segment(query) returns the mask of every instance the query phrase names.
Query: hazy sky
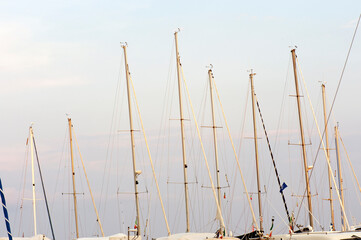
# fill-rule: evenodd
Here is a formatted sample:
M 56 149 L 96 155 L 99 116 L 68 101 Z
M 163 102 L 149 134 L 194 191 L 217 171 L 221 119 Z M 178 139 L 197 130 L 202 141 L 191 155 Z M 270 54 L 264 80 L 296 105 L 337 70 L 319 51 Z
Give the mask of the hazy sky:
M 69 185 L 62 180 L 71 175 L 62 175 L 68 168 L 66 146 L 67 123 L 66 113 L 72 117 L 83 156 L 89 169 L 89 177 L 94 188 L 97 204 L 104 200 L 101 190 L 108 145 L 118 78 L 124 79 L 122 52 L 119 43 L 126 41 L 128 45 L 128 60 L 144 122 L 151 144 L 151 151 L 161 156 L 162 139 L 169 129 L 179 131 L 179 122 L 168 123 L 170 118 L 178 119 L 176 102 L 168 103 L 175 95 L 167 96 L 167 84 L 174 80 L 174 30 L 180 27 L 179 44 L 182 63 L 196 112 L 201 115 L 207 78 L 206 66 L 211 63 L 214 67 L 213 71 L 234 138 L 239 142 L 248 83 L 248 70 L 252 68 L 256 73 L 255 86 L 268 130 L 276 136 L 281 111 L 294 110 L 294 99 L 288 97 L 293 91 L 293 78 L 290 71 L 290 46 L 297 45 L 297 53 L 315 108 L 320 111 L 320 81 L 326 81 L 329 103 L 333 98 L 360 11 L 361 5 L 358 1 L 140 1 L 0 1 L 0 110 L 2 114 L 0 156 L 1 174 L 15 234 L 32 235 L 31 203 L 27 202 L 28 213 L 24 214 L 22 227 L 19 231 L 19 202 L 26 151 L 25 145 L 29 127 L 32 122 L 49 195 L 53 202 L 52 208 L 58 239 L 66 239 L 74 229 L 72 216 L 56 214 L 64 211 L 65 205 L 60 203 L 70 204 L 69 198 L 60 194 L 66 190 L 60 188 Z M 335 104 L 332 121 L 340 123 L 343 138 L 357 171 L 361 169 L 359 145 L 361 140 L 360 113 L 361 103 L 359 96 L 361 69 L 361 36 L 358 32 Z M 163 187 L 164 197 L 171 202 L 174 193 L 167 190 L 170 186 L 165 183 L 171 174 L 182 176 L 182 171 L 172 170 L 168 174 L 166 164 L 159 160 L 157 164 Z M 121 229 L 110 216 L 112 211 L 101 213 L 107 236 L 121 231 L 134 223 L 134 213 Z M 285 131 L 285 145 L 289 139 L 298 141 L 297 124 L 288 122 L 297 119 L 285 112 L 280 132 Z M 173 209 L 169 220 L 174 232 L 184 232 L 183 211 Z M 158 206 L 152 213 L 158 211 L 157 222 L 158 227 L 153 227 L 152 236 L 166 235 Z M 39 214 L 41 218 L 38 231 L 50 235 L 44 213 Z M 93 220 L 88 227 L 83 227 L 82 236 L 88 236 L 98 232 Z M 133 211 L 132 200 L 131 196 L 120 201 L 125 207 Z M 245 131 L 246 138 L 252 132 L 249 115 Z M 309 123 L 309 132 L 314 138 L 316 134 L 314 124 Z M 26 192 L 30 198 L 30 176 L 28 172 Z M 291 102 L 289 109 L 281 110 L 282 102 Z M 289 147 L 274 142 L 279 152 Z M 247 139 L 249 146 L 247 156 L 253 156 L 252 144 Z M 115 208 L 117 200 L 112 199 L 108 204 L 110 209 Z M 324 201 L 318 207 L 323 211 L 327 211 L 328 207 Z M 127 110 L 124 104 L 121 115 L 126 119 Z M 120 180 L 114 180 L 113 188 L 117 190 Z M 287 158 L 289 153 L 283 152 L 276 155 Z M 193 223 L 192 230 L 196 231 L 202 228 Z M 127 125 L 123 124 L 115 131 L 127 129 Z M 269 224 L 272 210 L 266 210 Z M 265 175 L 274 177 L 268 167 Z M 263 156 L 268 156 L 267 148 L 263 147 Z M 2 236 L 6 234 L 4 225 L 0 229 Z M 175 108 L 171 111 L 163 110 L 171 105 Z M 199 123 L 210 123 L 200 117 Z M 328 227 L 327 218 L 321 225 Z M 179 139 L 168 145 L 176 146 Z M 181 160 L 179 153 L 173 161 Z M 201 217 L 194 213 L 193 220 Z M 154 188 L 152 199 L 156 203 Z M 176 139 L 178 132 L 169 138 Z M 202 219 L 206 224 L 212 219 Z M 182 198 L 180 185 L 177 190 Z M 254 186 L 254 180 L 250 180 L 250 186 Z M 123 138 L 125 149 L 128 143 Z M 314 148 L 320 143 L 316 139 Z M 182 213 L 177 221 L 177 213 Z M 228 175 L 235 174 L 231 169 Z M 119 95 L 126 93 L 121 89 Z M 179 203 L 177 209 L 185 203 Z M 354 186 L 349 182 L 350 189 Z M 214 226 L 209 227 L 213 232 Z

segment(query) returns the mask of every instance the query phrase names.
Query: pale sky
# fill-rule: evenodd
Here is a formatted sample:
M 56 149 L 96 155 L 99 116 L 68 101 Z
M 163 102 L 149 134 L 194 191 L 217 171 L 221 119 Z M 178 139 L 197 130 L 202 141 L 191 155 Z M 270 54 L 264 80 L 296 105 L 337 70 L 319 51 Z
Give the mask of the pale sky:
M 320 82 L 325 80 L 329 103 L 333 98 L 361 8 L 360 1 L 143 1 L 80 1 L 0 1 L 0 110 L 2 114 L 0 149 L 1 178 L 4 186 L 14 235 L 33 235 L 30 201 L 25 200 L 22 224 L 19 228 L 20 214 L 19 199 L 23 191 L 22 187 L 28 129 L 32 122 L 47 190 L 51 203 L 57 239 L 74 237 L 73 215 L 69 214 L 70 197 L 60 194 L 70 190 L 66 173 L 69 169 L 66 140 L 67 128 L 66 113 L 72 117 L 81 150 L 98 205 L 104 204 L 99 210 L 107 236 L 122 231 L 134 224 L 134 207 L 131 195 L 120 196 L 120 207 L 113 198 L 117 192 L 109 192 L 107 208 L 103 213 L 105 196 L 102 192 L 103 177 L 109 142 L 109 134 L 118 79 L 124 80 L 123 59 L 120 42 L 127 42 L 129 65 L 153 156 L 157 159 L 156 170 L 162 184 L 161 189 L 169 211 L 169 221 L 173 233 L 185 231 L 182 188 L 165 183 L 182 177 L 181 169 L 172 169 L 173 165 L 181 165 L 180 149 L 174 150 L 171 164 L 161 157 L 169 144 L 171 148 L 179 145 L 178 132 L 167 133 L 171 131 L 179 131 L 179 122 L 168 120 L 179 118 L 174 89 L 167 93 L 167 84 L 175 85 L 174 32 L 179 26 L 179 45 L 182 64 L 199 123 L 210 124 L 201 117 L 207 82 L 207 65 L 213 64 L 214 75 L 233 137 L 239 147 L 242 120 L 246 118 L 245 138 L 252 134 L 249 104 L 246 117 L 243 115 L 248 83 L 248 69 L 254 69 L 256 90 L 271 139 L 280 162 L 286 164 L 281 175 L 288 183 L 297 183 L 298 179 L 290 179 L 288 160 L 298 158 L 297 154 L 290 157 L 287 141 L 298 141 L 296 116 L 286 112 L 295 106 L 295 99 L 287 96 L 294 94 L 290 60 L 290 46 L 297 45 L 297 54 L 315 109 L 321 111 Z M 361 168 L 359 147 L 361 139 L 360 114 L 361 102 L 359 96 L 361 69 L 361 37 L 358 31 L 335 105 L 330 132 L 331 139 L 334 122 L 339 122 L 342 136 L 357 174 Z M 231 203 L 225 205 L 226 213 L 234 232 L 240 234 L 251 224 L 242 189 L 238 189 L 240 194 L 234 202 L 243 206 L 230 208 Z M 154 204 L 150 211 L 151 237 L 165 236 L 166 232 L 149 171 L 144 173 Z M 195 210 L 203 204 L 194 203 L 191 231 L 214 231 L 217 227 L 210 225 L 212 214 L 204 210 Z M 129 166 L 120 165 L 121 171 L 110 175 L 121 175 L 110 181 L 109 188 L 121 191 L 133 191 L 132 183 L 118 178 L 127 178 Z M 322 226 L 328 229 L 328 203 L 322 200 L 327 191 L 314 187 L 319 196 L 315 207 Z M 39 225 L 37 230 L 51 237 L 39 185 L 37 185 Z M 206 181 L 206 175 L 197 176 L 203 164 L 195 139 L 188 142 L 199 159 L 196 171 L 190 168 L 191 182 L 196 178 Z M 267 148 L 263 137 L 262 154 L 267 162 L 263 180 L 272 179 L 271 185 L 276 183 L 270 164 Z M 99 233 L 93 220 L 82 221 L 81 237 Z M 251 140 L 246 140 L 240 157 L 253 157 L 253 146 Z M 254 191 L 255 182 L 253 165 L 245 164 L 250 188 Z M 266 224 L 269 229 L 271 216 L 277 215 L 264 199 Z M 30 173 L 28 169 L 24 198 L 31 198 Z M 234 162 L 222 164 L 229 177 L 234 175 Z M 309 134 L 315 138 L 316 131 L 308 108 Z M 228 145 L 224 124 L 220 138 L 221 145 Z M 279 132 L 284 137 L 275 142 L 281 111 L 283 115 Z M 127 149 L 128 140 L 123 133 L 119 141 L 123 149 Z M 127 109 L 123 102 L 123 108 L 115 110 L 127 120 Z M 212 146 L 209 132 L 202 130 L 206 137 L 206 146 Z M 129 125 L 118 122 L 116 131 L 127 129 Z M 202 202 L 201 195 L 194 186 L 192 195 Z M 355 201 L 348 204 L 359 209 L 358 198 L 351 194 Z M 231 155 L 230 145 L 224 147 L 223 156 Z M 317 150 L 313 150 L 308 159 L 311 165 Z M 318 182 L 326 183 L 323 168 Z M 280 201 L 276 189 L 270 199 Z M 279 212 L 284 215 L 280 202 L 274 203 Z M 360 211 L 353 216 L 358 224 L 361 220 Z M 149 166 L 146 158 L 139 163 L 139 167 Z M 162 139 L 169 136 L 173 141 L 166 145 Z M 316 149 L 320 141 L 314 138 L 312 149 Z M 353 183 L 350 177 L 347 187 L 352 193 Z M 240 185 L 239 175 L 230 185 Z M 0 233 L 5 236 L 5 224 L 1 224 Z M 86 184 L 78 187 L 87 195 Z M 83 219 L 91 211 L 84 208 Z M 247 211 L 246 218 L 241 220 L 242 211 Z M 147 211 L 144 206 L 143 230 Z M 147 206 L 147 197 L 143 196 L 143 205 Z M 318 122 L 322 123 L 321 115 L 318 111 Z M 281 109 L 282 102 L 289 108 Z M 294 191 L 303 192 L 296 186 Z M 291 186 L 286 194 L 291 195 Z M 210 161 L 212 152 L 208 149 Z M 242 226 L 237 225 L 238 220 L 242 222 Z M 173 110 L 167 109 L 172 104 Z M 122 88 L 120 94 L 126 93 Z

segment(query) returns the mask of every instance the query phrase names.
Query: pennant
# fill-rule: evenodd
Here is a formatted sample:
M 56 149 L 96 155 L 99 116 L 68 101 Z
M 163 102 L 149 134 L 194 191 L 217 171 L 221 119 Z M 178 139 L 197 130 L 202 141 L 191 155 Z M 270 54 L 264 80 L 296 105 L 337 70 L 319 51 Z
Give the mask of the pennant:
M 272 217 L 272 225 L 271 225 L 269 237 L 272 237 L 272 233 L 274 225 L 274 217 Z
M 288 187 L 286 183 L 284 181 L 280 189 L 280 193 L 282 193 L 284 189 Z
M 273 230 L 274 224 L 274 217 L 272 217 L 272 224 L 270 230 L 271 232 Z

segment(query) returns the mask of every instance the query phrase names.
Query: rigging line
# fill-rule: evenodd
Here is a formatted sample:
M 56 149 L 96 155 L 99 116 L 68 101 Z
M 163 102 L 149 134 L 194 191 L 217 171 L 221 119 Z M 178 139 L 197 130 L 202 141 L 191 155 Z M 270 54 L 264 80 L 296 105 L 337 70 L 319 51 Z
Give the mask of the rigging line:
M 38 154 L 35 141 L 34 135 L 32 136 L 33 140 L 33 143 L 36 157 L 39 173 L 42 186 L 42 188 L 44 196 L 46 206 L 48 217 L 49 222 L 52 234 L 53 240 L 55 240 L 55 237 L 52 223 L 49 209 L 48 204 L 47 198 L 45 190 L 45 188 L 43 180 L 42 172 L 40 166 L 39 157 L 38 159 Z
M 120 77 L 122 69 L 121 65 L 122 65 L 123 58 L 121 56 L 120 58 L 119 68 L 118 75 L 118 79 L 115 94 L 113 105 L 113 109 L 110 126 L 109 132 L 108 143 L 105 160 L 104 168 L 103 172 L 101 190 L 99 208 L 101 208 L 103 196 L 103 192 L 105 181 L 105 177 L 108 175 L 108 179 L 107 184 L 108 187 L 109 180 L 109 176 L 110 174 L 106 174 L 106 168 L 108 163 L 108 159 L 110 158 L 110 160 L 112 156 L 109 157 L 109 151 L 112 139 L 114 142 L 114 135 L 112 135 L 112 131 L 114 126 L 113 124 L 116 119 L 116 110 L 114 110 L 118 107 L 119 103 L 117 97 L 119 93 L 120 89 Z M 104 204 L 105 205 L 106 205 L 106 199 Z M 104 207 L 104 213 L 105 211 L 105 206 Z M 112 154 L 112 153 L 110 153 L 110 155 L 113 155 Z
M 172 136 L 171 132 L 171 128 L 172 128 L 170 119 L 166 118 L 170 118 L 172 113 L 171 110 L 173 103 L 174 94 L 175 90 L 175 85 L 177 85 L 172 83 L 176 81 L 171 81 L 171 76 L 174 71 L 174 68 L 172 71 L 171 65 L 172 67 L 172 62 L 170 59 L 170 62 L 167 81 L 165 92 L 163 100 L 163 105 L 162 116 L 158 135 L 159 139 L 163 139 L 162 143 L 160 144 L 162 145 L 166 143 L 167 147 L 160 150 L 161 151 L 160 155 L 163 156 L 164 153 L 166 160 L 171 159 L 171 142 L 170 140 Z M 170 167 L 170 161 L 166 161 L 167 163 L 167 178 L 169 181 L 169 175 L 168 175 Z M 167 204 L 168 212 L 170 212 L 169 209 L 170 205 L 169 196 L 167 193 L 167 200 L 168 198 Z M 160 138 L 162 130 L 166 135 L 166 137 L 161 137 Z M 159 141 L 158 139 L 157 150 L 158 152 L 159 145 Z M 173 53 L 171 55 L 171 59 L 173 59 Z M 172 52 L 173 52 L 174 46 L 173 44 L 173 47 Z M 164 162 L 163 158 L 165 157 L 161 157 Z M 167 184 L 167 190 L 169 187 L 168 186 Z
M 227 220 L 227 225 L 230 226 L 234 223 L 233 222 L 231 216 L 233 204 L 234 201 L 233 201 L 235 193 L 236 187 L 235 187 L 237 182 L 237 178 L 238 174 L 237 173 L 237 169 L 236 169 L 233 164 L 233 175 L 231 176 L 235 176 L 233 178 L 232 186 L 229 190 L 229 195 L 231 196 L 230 200 L 228 216 L 230 216 L 228 222 Z
M 189 205 L 190 206 L 190 210 L 191 214 L 190 214 L 193 221 L 194 230 L 197 231 L 199 230 L 199 226 L 197 226 L 197 222 L 195 218 L 196 217 L 194 206 L 191 201 Z M 194 188 L 193 193 L 193 194 L 190 195 L 193 196 L 191 195 L 196 196 L 197 189 Z
M 85 167 L 82 156 L 80 150 L 76 135 L 74 130 L 72 126 L 72 130 L 76 144 L 79 155 L 82 165 L 84 172 L 84 173 L 87 183 L 91 197 L 95 212 L 97 217 L 97 221 L 99 225 L 102 235 L 103 238 L 104 236 L 104 232 L 102 226 L 96 206 L 89 182 L 85 168 Z
M 307 94 L 307 98 L 308 98 L 311 109 L 317 129 L 320 139 L 321 139 L 318 148 L 315 160 L 313 162 L 312 166 L 314 166 L 316 162 L 319 151 L 321 147 L 321 144 L 325 155 L 327 164 L 328 164 L 328 168 L 332 173 L 332 168 L 330 162 L 329 157 L 327 154 L 323 139 L 323 135 L 325 132 L 324 130 L 322 135 L 321 133 L 313 107 L 305 81 L 298 59 L 299 58 L 296 58 L 299 71 L 302 80 L 304 85 L 305 90 Z M 335 188 L 341 208 L 342 211 L 344 215 L 348 229 L 349 229 L 349 225 L 345 210 L 341 200 L 340 194 L 336 183 L 335 178 L 332 174 L 332 180 L 334 184 Z M 313 167 L 310 173 L 309 178 L 309 180 L 312 176 L 314 171 L 313 172 Z M 305 189 L 305 190 L 303 195 L 304 197 L 307 190 Z M 327 121 L 325 125 L 326 128 L 327 126 Z M 304 198 L 303 196 L 302 201 L 303 202 Z M 298 214 L 300 210 L 301 209 L 299 209 Z
M 121 68 L 119 74 L 117 89 L 116 95 L 115 97 L 117 102 L 113 110 L 115 112 L 115 116 L 113 122 L 115 122 L 111 127 L 110 131 L 110 135 L 112 136 L 111 140 L 111 144 L 110 148 L 111 148 L 109 159 L 110 161 L 108 173 L 109 173 L 107 181 L 106 192 L 107 193 L 105 202 L 104 211 L 106 215 L 106 204 L 108 197 L 109 182 L 110 180 L 109 176 L 111 172 L 112 166 L 114 163 L 114 158 L 115 160 L 116 175 L 115 182 L 118 189 L 123 179 L 123 175 L 119 169 L 119 165 L 121 165 L 122 154 L 121 153 L 122 151 L 120 147 L 121 146 L 120 142 L 124 139 L 124 136 L 117 134 L 122 122 L 123 118 L 122 114 L 125 103 L 125 94 L 126 87 L 122 86 Z M 125 152 L 127 153 L 123 156 L 124 160 L 129 158 L 129 152 Z M 109 145 L 107 150 L 109 152 Z
M 330 110 L 327 120 L 326 125 L 327 128 L 327 124 L 333 109 L 334 105 L 339 89 L 341 82 L 342 81 L 345 69 L 348 62 L 349 57 L 353 44 L 358 28 L 361 17 L 361 13 L 358 19 L 357 23 L 352 39 L 347 55 L 343 68 L 339 81 L 337 87 L 334 98 L 333 99 Z
M 154 180 L 156 184 L 158 195 L 162 208 L 162 210 L 163 214 L 167 229 L 168 235 L 168 236 L 171 235 L 171 234 L 164 207 L 162 198 L 160 192 L 159 186 L 155 171 L 152 158 L 150 153 L 150 149 L 148 143 L 146 135 L 144 128 L 144 126 L 141 115 L 134 87 L 133 82 L 131 76 L 130 77 L 130 82 L 132 87 L 134 99 L 136 104 L 137 111 L 139 116 L 141 126 L 144 138 L 146 145 L 149 158 L 152 169 Z
M 248 81 L 248 83 L 246 95 L 246 100 L 245 107 L 243 113 L 243 119 L 241 131 L 241 135 L 239 147 L 238 151 L 238 155 L 240 155 L 241 148 L 243 143 L 244 134 L 246 119 L 247 114 L 247 110 L 249 94 L 250 91 L 247 90 L 250 89 L 250 81 Z M 223 114 L 223 117 L 225 117 L 225 113 L 224 115 L 222 104 L 221 105 L 220 103 Z M 218 93 L 217 94 L 218 96 Z M 219 96 L 218 97 L 219 99 Z
M 289 222 L 288 224 L 285 220 L 284 222 L 284 219 L 280 214 L 272 203 L 267 196 L 266 194 L 265 199 L 266 199 L 268 203 L 271 207 L 276 213 L 280 218 L 282 221 L 287 227 L 288 229 L 289 227 Z
M 151 229 L 150 230 L 150 225 L 147 223 L 149 223 L 151 208 L 151 198 L 152 194 L 150 191 L 149 195 L 147 190 L 147 202 L 148 206 L 147 206 L 148 208 L 146 222 L 144 228 L 144 236 L 149 236 Z
M 277 127 L 277 132 L 274 145 L 274 150 L 275 148 L 277 153 L 277 144 L 280 133 L 281 120 L 282 118 L 284 105 L 286 101 L 285 102 L 286 94 L 286 89 L 288 81 L 287 80 L 289 75 L 289 71 L 291 62 L 291 55 L 289 58 L 287 70 L 285 83 L 284 84 L 283 92 L 283 96 L 281 105 L 279 117 Z
M 347 151 L 344 144 L 342 139 L 340 135 L 340 134 L 339 132 L 339 137 L 343 146 L 345 152 L 349 163 L 351 167 L 353 174 L 358 186 L 360 192 L 361 192 L 361 188 L 357 177 L 353 167 L 352 163 L 350 159 Z
M 172 59 L 174 59 L 174 50 L 175 46 L 173 43 L 171 47 L 172 48 L 170 56 L 169 64 L 168 68 L 167 81 L 165 87 L 165 92 L 163 98 L 163 104 L 160 125 L 158 133 L 158 138 L 156 151 L 156 155 L 160 157 L 160 163 L 157 165 L 163 166 L 162 162 L 164 162 L 164 157 L 166 160 L 170 159 L 170 152 L 171 140 L 170 142 L 171 134 L 171 125 L 169 119 L 167 119 L 167 116 L 171 116 L 171 107 L 173 103 L 173 99 L 172 98 L 174 94 L 175 84 L 172 83 L 176 81 L 171 81 L 174 70 L 174 65 Z M 167 212 L 170 213 L 170 194 L 169 186 L 167 183 L 167 195 L 166 193 L 167 199 Z M 167 171 L 165 171 L 167 174 L 167 178 L 169 181 L 169 175 L 168 175 L 170 167 L 170 161 L 166 161 L 166 167 Z M 161 137 L 161 133 L 165 133 L 166 137 Z M 168 147 L 159 147 L 166 145 Z M 163 175 L 159 174 L 160 178 Z M 164 171 L 159 171 L 161 173 Z M 175 229 L 173 227 L 172 231 Z M 157 161 L 154 162 L 157 164 Z M 171 217 L 170 215 L 167 216 Z
M 305 206 L 305 207 L 307 211 L 307 213 L 311 214 L 313 219 L 317 222 L 319 226 L 322 226 L 320 222 L 320 220 L 319 222 L 315 215 L 312 214 L 314 213 L 311 213 L 309 209 L 307 209 L 309 208 Z M 303 205 L 302 201 L 301 204 Z
M 336 90 L 331 106 L 323 132 L 321 139 L 322 139 L 324 134 L 325 134 L 325 129 L 327 128 L 329 120 L 330 117 L 333 109 L 336 98 L 341 84 L 343 77 L 348 61 L 351 51 L 354 41 L 358 28 L 360 22 L 361 16 L 361 14 L 360 14 L 358 19 L 356 27 L 352 38 L 348 52 L 346 58 L 338 83 Z M 314 162 L 315 164 L 318 155 L 322 140 L 318 146 L 318 149 L 315 158 Z M 311 175 L 313 171 L 312 169 L 311 173 Z M 347 222 L 347 219 L 346 220 Z
M 122 215 L 121 205 L 119 197 L 119 196 L 117 193 L 116 199 L 118 211 L 118 216 L 119 226 L 122 226 L 122 217 L 121 213 Z M 124 230 L 123 228 L 122 230 Z
M 22 205 L 22 201 L 23 197 L 21 197 L 21 191 L 19 191 L 19 193 L 17 197 L 16 209 L 20 208 L 19 207 L 19 202 L 21 203 L 20 206 Z M 26 168 L 24 168 L 24 162 L 23 163 L 22 167 L 23 166 L 20 179 L 25 179 L 24 177 L 26 173 Z M 15 224 L 17 222 L 18 212 L 17 210 L 15 214 L 14 220 Z M 27 149 L 24 154 L 24 157 L 23 161 L 27 161 L 26 160 L 27 154 Z M 18 190 L 19 189 L 23 189 L 24 191 L 24 188 L 22 188 L 22 181 L 20 181 L 19 186 Z M 25 185 L 24 186 L 25 188 Z
M 221 213 L 220 206 L 217 197 L 210 170 L 208 162 L 204 148 L 202 140 L 200 133 L 199 127 L 195 116 L 194 110 L 190 97 L 189 91 L 186 82 L 182 66 L 180 66 L 182 75 L 182 77 L 185 87 L 187 95 L 189 100 L 189 104 L 191 109 L 195 124 L 197 132 L 197 133 L 201 147 L 205 162 L 208 172 L 208 174 L 210 181 L 214 197 L 217 207 L 217 211 L 219 218 L 220 216 L 221 225 L 226 229 L 224 222 L 223 217 Z
M 246 194 L 246 195 L 248 202 L 252 215 L 253 223 L 256 227 L 257 230 L 259 230 L 259 228 L 255 215 L 250 198 L 244 178 L 240 165 L 238 157 L 236 151 L 231 135 L 229 127 L 227 122 L 222 104 L 220 98 L 219 93 L 214 80 L 213 81 L 213 85 L 216 92 L 217 96 L 222 112 L 222 113 L 225 123 L 231 143 L 234 154 L 237 164 L 241 177 L 242 181 Z M 247 97 L 248 99 L 248 94 Z
M 268 147 L 272 161 L 277 179 L 280 190 L 280 191 L 284 205 L 287 216 L 288 221 L 290 221 L 290 217 L 286 201 L 281 184 L 280 178 L 278 172 L 275 161 L 272 151 L 270 143 L 266 129 L 264 121 L 259 104 L 257 97 L 255 95 L 256 99 L 256 103 L 260 117 L 264 131 L 264 132 L 267 142 Z
M 51 209 L 54 209 L 54 206 L 56 198 L 56 193 L 58 186 L 60 173 L 61 171 L 62 160 L 64 159 L 63 157 L 65 145 L 66 133 L 66 129 L 65 131 L 64 138 L 61 152 L 60 159 L 58 167 L 58 169 L 56 177 L 55 185 L 54 189 L 53 198 L 51 200 Z M 63 213 L 65 212 L 64 210 Z
M 200 106 L 198 114 L 198 119 L 201 119 L 200 122 L 202 125 L 206 125 L 207 123 L 205 121 L 205 114 L 207 107 L 208 92 L 207 90 L 209 89 L 208 84 L 209 84 L 207 80 L 209 79 L 207 78 L 204 85 L 203 90 L 203 92 Z M 208 75 L 207 76 L 208 78 Z
M 25 152 L 25 168 L 23 169 L 24 173 L 24 179 L 21 198 L 20 210 L 19 223 L 18 236 L 20 235 L 20 231 L 22 223 L 23 209 L 24 200 L 25 190 L 26 181 L 27 171 L 26 171 L 28 163 L 29 155 L 29 147 L 28 147 Z M 28 142 L 28 141 L 30 134 L 27 139 L 27 144 Z

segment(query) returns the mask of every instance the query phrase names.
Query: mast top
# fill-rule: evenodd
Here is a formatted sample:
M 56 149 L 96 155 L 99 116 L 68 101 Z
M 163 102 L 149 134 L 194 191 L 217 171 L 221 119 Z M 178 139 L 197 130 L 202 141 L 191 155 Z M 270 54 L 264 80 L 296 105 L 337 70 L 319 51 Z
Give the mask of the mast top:
M 297 46 L 291 46 L 292 50 L 291 48 L 291 53 L 294 53 L 296 58 L 297 58 L 296 52 Z
M 288 47 L 291 48 L 291 52 L 296 50 L 298 48 L 297 45 L 292 45 Z
M 127 42 L 120 42 L 121 47 L 123 47 L 123 48 L 128 46 Z
M 246 72 L 250 72 L 249 76 L 255 76 L 257 74 L 253 72 L 253 69 L 251 69 Z
M 213 64 L 210 64 L 206 66 L 207 69 L 212 70 L 213 68 Z
M 213 70 L 213 65 L 211 64 L 205 67 L 208 68 L 208 75 L 209 73 L 212 78 L 213 79 L 214 78 L 212 68 Z

